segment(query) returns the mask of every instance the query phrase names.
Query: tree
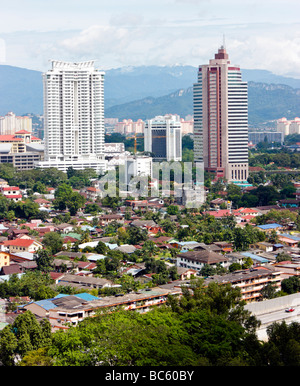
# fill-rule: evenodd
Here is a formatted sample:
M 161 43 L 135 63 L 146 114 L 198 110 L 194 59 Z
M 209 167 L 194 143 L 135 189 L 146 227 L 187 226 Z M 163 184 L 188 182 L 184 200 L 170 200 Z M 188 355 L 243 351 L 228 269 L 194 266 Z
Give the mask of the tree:
M 179 210 L 179 209 L 177 205 L 169 205 L 167 208 L 167 213 L 170 215 L 174 215 L 178 214 Z
M 276 297 L 277 288 L 276 285 L 272 284 L 273 283 L 269 283 L 263 287 L 261 291 L 261 295 L 263 299 L 271 299 L 275 297 Z
M 100 241 L 99 241 L 97 245 L 94 249 L 98 254 L 106 254 L 106 253 L 108 250 L 108 248 L 105 243 L 104 243 Z
M 31 351 L 24 355 L 23 359 L 17 364 L 20 366 L 31 366 L 29 367 L 36 366 L 44 366 L 42 367 L 48 366 L 52 366 L 53 362 L 53 359 L 48 356 L 47 353 L 47 349 L 45 348 L 40 348 L 34 351 Z
M 29 311 L 27 311 L 22 314 L 18 315 L 14 321 L 10 326 L 6 326 L 0 333 L 0 359 L 3 364 L 12 366 L 19 358 L 21 359 L 28 353 L 32 351 L 37 350 L 40 348 L 47 348 L 50 346 L 52 339 L 50 322 L 47 320 L 43 320 L 40 324 L 37 320 L 33 313 Z
M 63 183 L 67 182 L 67 174 L 62 171 L 58 169 L 53 167 L 53 168 L 40 169 L 40 173 L 39 177 L 40 181 L 46 185 L 47 186 L 56 188 Z
M 280 252 L 276 257 L 276 262 L 286 261 L 290 261 L 291 260 L 291 256 L 288 254 L 284 252 Z
M 14 354 L 17 347 L 18 342 L 16 337 L 12 331 L 10 325 L 6 325 L 0 333 L 0 363 L 1 363 L 5 366 L 12 366 L 15 364 L 14 360 L 15 356 Z
M 53 266 L 52 266 L 54 258 L 52 257 L 50 252 L 46 249 L 40 249 L 41 250 L 38 250 L 36 256 L 35 254 L 35 259 L 37 264 L 38 270 L 39 270 L 43 272 L 50 272 L 53 268 Z
M 54 232 L 46 232 L 43 238 L 43 244 L 53 255 L 61 251 L 63 244 L 63 240 L 60 234 L 56 232 L 52 231 Z
M 265 357 L 265 361 L 274 366 L 300 366 L 300 324 L 296 322 L 291 322 L 288 326 L 284 320 L 283 322 L 279 323 L 277 322 L 267 327 L 268 340 L 263 349 Z
M 286 279 L 283 279 L 281 283 L 281 287 L 284 292 L 288 294 L 291 294 L 296 293 L 300 291 L 300 277 L 298 276 L 292 276 Z
M 127 231 L 128 235 L 129 233 L 129 238 L 128 242 L 131 244 L 136 245 L 143 241 L 145 241 L 147 238 L 147 231 L 138 227 L 134 226 L 130 226 Z
M 69 210 L 71 215 L 76 215 L 77 211 L 84 206 L 85 200 L 84 196 L 83 196 L 77 192 L 73 192 L 73 190 L 71 186 L 66 183 L 61 183 L 63 184 L 59 185 L 55 192 L 55 198 L 53 202 L 53 206 L 57 209 L 62 210 L 68 209 Z

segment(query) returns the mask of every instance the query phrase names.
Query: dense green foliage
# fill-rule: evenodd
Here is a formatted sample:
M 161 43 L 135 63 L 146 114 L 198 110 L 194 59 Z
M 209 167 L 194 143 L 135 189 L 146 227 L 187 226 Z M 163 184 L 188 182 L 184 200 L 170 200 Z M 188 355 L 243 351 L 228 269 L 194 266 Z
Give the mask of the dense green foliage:
M 96 317 L 84 319 L 77 327 L 72 327 L 65 331 L 58 331 L 50 334 L 49 322 L 45 321 L 38 323 L 32 313 L 28 311 L 18 316 L 13 324 L 4 328 L 0 333 L 0 361 L 7 366 L 19 365 L 24 366 L 40 365 L 73 366 L 206 366 L 238 366 L 300 365 L 300 326 L 297 322 L 290 325 L 275 323 L 268 328 L 269 340 L 265 342 L 258 341 L 255 331 L 260 322 L 245 309 L 238 288 L 232 288 L 229 284 L 220 286 L 213 282 L 206 288 L 200 280 L 192 282 L 192 293 L 184 288 L 182 297 L 169 296 L 167 304 L 143 314 L 137 312 L 120 310 L 113 313 L 101 312 Z

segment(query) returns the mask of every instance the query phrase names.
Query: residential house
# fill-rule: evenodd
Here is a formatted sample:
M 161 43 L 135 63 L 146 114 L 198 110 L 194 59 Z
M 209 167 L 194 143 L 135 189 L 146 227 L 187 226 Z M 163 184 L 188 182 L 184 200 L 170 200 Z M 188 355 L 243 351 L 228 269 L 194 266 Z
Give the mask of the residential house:
M 0 254 L 0 270 L 2 267 L 9 266 L 10 264 L 10 254 L 7 252 L 5 252 L 1 251 Z
M 74 270 L 77 271 L 77 263 L 74 262 L 69 260 L 55 258 L 52 265 L 53 265 L 55 273 L 56 272 L 70 272 Z
M 273 245 L 272 243 L 264 242 L 259 242 L 255 244 L 256 248 L 262 249 L 264 251 L 268 252 L 272 252 L 273 250 Z
M 2 243 L 7 250 L 11 253 L 18 252 L 29 252 L 33 253 L 40 249 L 44 248 L 43 247 L 42 243 L 38 241 L 33 239 L 29 239 L 19 238 L 19 239 L 3 241 L 3 243 Z
M 269 224 L 257 225 L 257 227 L 258 229 L 263 231 L 268 234 L 269 234 L 273 231 L 275 231 L 277 233 L 281 232 L 284 229 L 282 225 L 277 223 L 273 223 Z
M 242 255 L 246 257 L 244 258 L 250 257 L 253 262 L 253 266 L 261 266 L 269 263 L 270 262 L 269 259 L 266 258 L 260 255 L 249 252 L 241 252 Z
M 101 196 L 101 190 L 93 186 L 91 186 L 85 189 L 85 191 L 87 200 L 94 201 L 99 197 Z
M 286 234 L 279 234 L 278 237 L 279 242 L 290 247 L 297 248 L 300 241 L 300 237 L 294 235 Z
M 207 250 L 196 250 L 198 251 L 193 250 L 193 251 L 184 252 L 177 255 L 176 262 L 176 266 L 179 267 L 190 268 L 196 270 L 198 273 L 205 265 L 209 265 L 214 268 L 220 265 L 227 269 L 230 264 L 229 260 L 226 256 L 222 255 L 222 254 Z
M 23 271 L 22 267 L 18 264 L 11 264 L 8 266 L 4 266 L 0 268 L 0 274 L 6 276 L 8 276 L 16 274 L 22 274 L 23 272 Z
M 70 286 L 78 288 L 87 289 L 87 288 L 91 289 L 96 288 L 94 289 L 99 289 L 113 286 L 113 283 L 109 280 L 104 279 L 102 278 L 92 277 L 88 277 L 80 275 L 67 274 L 60 278 L 60 279 L 58 283 L 59 285 Z
M 300 276 L 300 263 L 298 262 L 286 261 L 283 261 L 273 264 L 273 266 L 276 271 L 280 271 L 282 273 L 282 277 L 283 279 L 288 278 L 292 276 Z
M 74 228 L 74 226 L 70 224 L 67 223 L 64 223 L 56 225 L 57 230 L 61 232 L 61 233 L 65 233 L 66 234 L 72 232 Z
M 210 206 L 215 209 L 220 209 L 220 206 L 223 204 L 227 205 L 227 201 L 221 198 L 217 198 L 215 199 L 210 202 Z
M 134 226 L 142 229 L 146 229 L 148 233 L 149 236 L 153 236 L 160 232 L 162 233 L 164 232 L 162 228 L 152 220 L 133 220 L 130 224 L 130 226 Z
M 298 208 L 300 200 L 298 199 L 281 199 L 283 200 L 279 200 L 278 203 L 279 205 L 285 208 Z
M 190 280 L 191 278 L 196 276 L 198 271 L 194 269 L 187 268 L 181 267 L 177 267 L 177 272 L 179 276 L 179 280 L 183 281 L 184 280 Z
M 20 264 L 34 261 L 34 254 L 31 252 L 26 252 L 23 251 L 19 252 L 10 252 L 10 256 L 11 262 L 20 263 Z
M 7 199 L 15 201 L 15 202 L 23 200 L 22 199 L 22 195 L 19 187 L 13 186 L 1 186 L 0 189 L 0 193 L 2 193 Z
M 135 252 L 137 248 L 133 245 L 126 244 L 122 245 L 121 245 L 115 248 L 116 251 L 119 251 L 124 253 L 131 254 Z
M 38 204 L 40 209 L 45 209 L 43 208 L 50 209 L 51 205 L 52 205 L 51 201 L 47 200 L 43 198 L 38 198 L 33 201 Z
M 71 247 L 70 248 L 77 242 L 78 242 L 78 239 L 71 237 L 67 235 L 63 237 L 63 248 L 67 249 L 67 248 Z
M 122 215 L 116 214 L 105 214 L 107 215 L 103 215 L 99 216 L 99 225 L 102 226 L 106 226 L 112 222 L 114 222 L 114 221 L 119 223 L 123 223 L 124 222 L 124 218 Z
M 230 210 L 226 209 L 221 209 L 217 210 L 214 210 L 206 212 L 208 214 L 215 217 L 216 218 L 223 218 L 229 216 L 233 215 L 232 214 Z

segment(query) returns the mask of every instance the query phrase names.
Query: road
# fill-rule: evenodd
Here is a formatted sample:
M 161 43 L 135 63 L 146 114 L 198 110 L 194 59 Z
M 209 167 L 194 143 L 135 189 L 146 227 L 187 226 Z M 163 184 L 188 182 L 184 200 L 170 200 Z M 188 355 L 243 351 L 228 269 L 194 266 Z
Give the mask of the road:
M 273 299 L 250 303 L 245 306 L 246 309 L 256 316 L 257 319 L 261 321 L 261 325 L 257 333 L 259 339 L 263 340 L 267 340 L 266 328 L 271 324 L 276 322 L 280 323 L 284 321 L 288 324 L 292 322 L 296 322 L 300 323 L 300 292 L 295 294 L 289 295 Z M 286 312 L 285 310 L 290 307 L 294 308 L 294 312 Z

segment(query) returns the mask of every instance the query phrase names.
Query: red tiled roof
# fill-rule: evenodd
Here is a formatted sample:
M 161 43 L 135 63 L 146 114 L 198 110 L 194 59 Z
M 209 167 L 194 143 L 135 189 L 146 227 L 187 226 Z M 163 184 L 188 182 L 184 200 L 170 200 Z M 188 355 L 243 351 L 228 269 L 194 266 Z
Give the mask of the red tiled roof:
M 7 240 L 3 241 L 3 245 L 8 246 L 12 246 L 29 247 L 35 241 L 31 239 L 16 239 L 14 240 Z
M 3 191 L 18 190 L 21 188 L 14 186 L 6 186 L 2 188 Z
M 23 139 L 22 138 L 18 138 L 14 136 L 16 135 L 0 135 L 0 142 L 3 141 L 23 141 Z
M 209 210 L 208 214 L 213 216 L 216 217 L 220 217 L 229 216 L 231 215 L 230 210 L 222 209 L 224 210 L 210 211 Z
M 17 132 L 14 133 L 17 134 L 31 134 L 31 133 L 25 130 L 21 130 Z

